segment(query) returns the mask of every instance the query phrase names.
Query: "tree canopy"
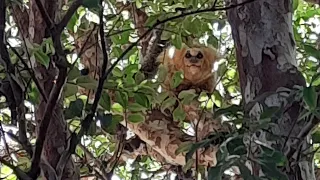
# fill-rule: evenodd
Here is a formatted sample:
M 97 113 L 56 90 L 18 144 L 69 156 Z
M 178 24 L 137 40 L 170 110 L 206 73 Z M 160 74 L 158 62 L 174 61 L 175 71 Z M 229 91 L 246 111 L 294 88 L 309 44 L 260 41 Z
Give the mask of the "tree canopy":
M 250 124 L 250 130 L 246 125 L 247 119 L 241 90 L 236 53 L 236 49 L 226 11 L 233 8 L 240 8 L 258 0 L 247 0 L 237 4 L 228 4 L 221 0 L 156 0 L 152 1 L 140 0 L 129 1 L 123 0 L 70 0 L 53 3 L 36 0 L 23 1 L 3 0 L 0 10 L 0 39 L 4 39 L 0 46 L 0 93 L 1 97 L 0 130 L 0 179 L 19 179 L 54 177 L 58 179 L 65 176 L 69 160 L 74 164 L 73 169 L 83 179 L 167 179 L 178 177 L 185 179 L 198 177 L 212 179 L 220 179 L 238 175 L 244 179 L 258 179 L 251 174 L 246 163 L 248 159 L 259 163 L 264 174 L 271 179 L 287 179 L 281 170 L 288 160 L 284 153 L 263 143 L 259 144 L 262 155 L 255 159 L 249 155 L 245 144 L 247 132 L 259 130 L 268 131 L 274 120 L 283 114 L 284 108 L 273 107 L 269 108 L 265 107 L 256 124 Z M 297 86 L 285 97 L 288 102 L 299 101 L 302 109 L 299 113 L 298 123 L 302 122 L 311 123 L 309 131 L 311 138 L 310 146 L 316 172 L 320 164 L 319 147 L 320 139 L 318 98 L 320 82 L 319 64 L 320 56 L 320 9 L 318 5 L 300 0 L 292 0 L 293 18 L 292 25 L 295 44 L 295 53 L 298 69 L 306 80 L 306 86 Z M 177 96 L 168 92 L 160 92 L 159 87 L 168 72 L 162 66 L 158 66 L 156 58 L 167 46 L 172 45 L 179 49 L 184 44 L 191 45 L 195 42 L 210 45 L 217 49 L 221 58 L 215 65 L 214 71 L 217 81 L 214 92 L 210 94 L 203 92 L 199 95 L 192 89 L 183 91 Z M 204 123 L 185 122 L 185 118 L 195 111 L 198 119 L 205 119 Z M 177 86 L 183 81 L 183 73 L 177 72 L 172 80 L 173 86 Z M 196 101 L 199 106 L 197 110 L 187 108 Z M 288 135 L 287 139 L 302 140 Z M 283 87 L 277 91 L 290 91 Z M 229 132 L 222 131 L 226 126 Z M 50 155 L 57 153 L 59 158 Z M 39 175 L 39 167 L 43 171 Z M 50 143 L 55 149 L 50 149 Z

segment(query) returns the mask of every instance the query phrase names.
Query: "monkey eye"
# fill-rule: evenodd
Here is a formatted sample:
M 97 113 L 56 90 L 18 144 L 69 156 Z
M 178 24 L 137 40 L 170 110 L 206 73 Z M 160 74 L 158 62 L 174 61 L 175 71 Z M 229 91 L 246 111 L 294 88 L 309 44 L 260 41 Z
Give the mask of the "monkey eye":
M 186 58 L 191 58 L 192 54 L 191 56 L 190 51 L 187 51 L 187 53 L 185 55 Z
M 203 54 L 200 52 L 199 51 L 196 57 L 199 59 L 202 59 L 203 58 Z

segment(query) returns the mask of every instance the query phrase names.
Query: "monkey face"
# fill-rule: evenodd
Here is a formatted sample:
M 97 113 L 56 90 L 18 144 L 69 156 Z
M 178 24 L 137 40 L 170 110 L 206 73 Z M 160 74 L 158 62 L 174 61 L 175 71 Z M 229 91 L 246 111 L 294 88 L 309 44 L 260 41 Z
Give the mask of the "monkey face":
M 183 57 L 183 61 L 185 65 L 186 69 L 187 67 L 191 73 L 191 74 L 195 74 L 201 71 L 203 64 L 205 60 L 204 59 L 204 52 L 199 48 L 188 48 L 190 49 L 186 49 L 186 50 Z

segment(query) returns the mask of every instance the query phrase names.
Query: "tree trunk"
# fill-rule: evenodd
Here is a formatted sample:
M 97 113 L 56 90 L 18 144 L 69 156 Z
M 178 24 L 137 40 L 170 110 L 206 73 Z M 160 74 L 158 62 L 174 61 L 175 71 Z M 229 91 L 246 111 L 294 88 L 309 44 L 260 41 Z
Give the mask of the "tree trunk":
M 56 166 L 60 158 L 62 152 L 66 151 L 69 134 L 68 131 L 67 123 L 64 118 L 62 99 L 60 99 L 56 105 L 53 114 L 48 130 L 42 153 L 40 166 L 44 175 L 48 179 L 50 179 L 50 168 L 56 169 Z M 48 29 L 37 6 L 35 0 L 31 0 L 29 3 L 30 10 L 26 12 L 21 11 L 16 5 L 12 10 L 15 15 L 15 20 L 18 25 L 21 35 L 26 38 L 28 42 L 41 44 L 44 38 L 49 38 L 50 36 Z M 51 91 L 54 85 L 54 81 L 57 74 L 57 69 L 51 61 L 49 67 L 47 68 L 36 62 L 31 62 L 36 77 L 48 100 Z M 49 16 L 53 21 L 57 22 L 58 13 L 64 1 L 43 0 L 42 3 Z M 76 170 L 76 168 L 71 159 L 66 163 L 62 179 L 79 179 L 79 175 Z M 38 126 L 43 118 L 46 106 L 46 100 L 41 96 L 39 103 L 37 106 L 35 115 Z M 27 14 L 29 17 L 28 21 L 21 21 L 19 20 L 24 19 Z
M 275 125 L 268 127 L 268 131 L 263 130 L 259 130 L 250 134 L 248 138 L 251 143 L 248 143 L 248 148 L 249 158 L 256 158 L 258 154 L 257 144 L 251 142 L 257 140 L 282 152 L 287 156 L 288 162 L 282 171 L 290 180 L 297 179 L 301 179 L 308 180 L 315 179 L 312 163 L 312 157 L 307 157 L 306 152 L 307 138 L 303 136 L 299 144 L 291 138 L 285 137 L 298 137 L 303 125 L 297 121 L 301 107 L 298 102 L 291 103 L 279 93 L 275 93 L 283 87 L 292 89 L 294 85 L 305 86 L 305 81 L 302 75 L 297 69 L 297 63 L 295 53 L 295 44 L 292 25 L 292 14 L 293 12 L 291 0 L 259 0 L 252 3 L 234 8 L 227 11 L 228 20 L 232 28 L 232 35 L 235 43 L 236 51 L 236 55 L 245 113 L 250 121 L 246 124 L 251 124 L 260 120 L 261 113 L 267 109 L 273 107 L 279 107 L 285 109 L 281 117 L 271 119 Z M 264 172 L 258 164 L 251 161 L 252 174 L 262 177 Z M 242 2 L 242 0 L 226 0 L 227 4 L 234 4 Z M 278 137 L 271 139 L 271 135 Z

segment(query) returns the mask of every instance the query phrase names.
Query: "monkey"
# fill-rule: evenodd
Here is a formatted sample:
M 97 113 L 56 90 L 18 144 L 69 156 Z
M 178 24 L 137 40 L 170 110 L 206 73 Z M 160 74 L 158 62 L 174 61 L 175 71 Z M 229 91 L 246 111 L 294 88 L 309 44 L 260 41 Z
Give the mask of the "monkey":
M 180 49 L 173 46 L 167 48 L 157 57 L 157 62 L 167 70 L 167 74 L 163 82 L 161 82 L 162 91 L 167 91 L 172 92 L 177 97 L 181 91 L 186 90 L 194 89 L 198 95 L 204 91 L 211 95 L 215 89 L 216 77 L 213 71 L 215 61 L 216 63 L 220 58 L 220 56 L 215 48 L 199 44 L 195 44 L 188 46 L 184 43 Z M 221 121 L 218 119 L 208 121 L 205 119 L 212 119 L 212 114 L 209 109 L 202 118 L 201 114 L 201 110 L 199 109 L 200 103 L 196 98 L 189 104 L 181 104 L 186 113 L 185 122 L 189 122 L 198 131 L 197 135 L 200 139 L 205 137 L 212 132 L 212 128 L 219 131 L 225 128 L 225 127 L 221 125 Z M 177 71 L 181 71 L 183 74 L 183 81 L 175 89 L 172 85 L 173 77 Z M 174 108 L 179 106 L 180 102 L 176 102 Z
M 213 72 L 213 68 L 214 64 L 219 58 L 217 51 L 213 47 L 197 44 L 190 47 L 183 45 L 181 49 L 178 49 L 173 46 L 169 47 L 160 54 L 157 59 L 158 63 L 163 65 L 167 69 L 168 73 L 166 78 L 162 84 L 162 88 L 166 90 L 173 91 L 177 93 L 181 92 L 182 90 L 195 89 L 198 93 L 201 91 L 206 91 L 211 94 L 214 90 L 215 81 L 215 77 Z M 178 71 L 182 71 L 184 76 L 182 83 L 176 88 L 172 88 L 171 84 L 173 76 Z

